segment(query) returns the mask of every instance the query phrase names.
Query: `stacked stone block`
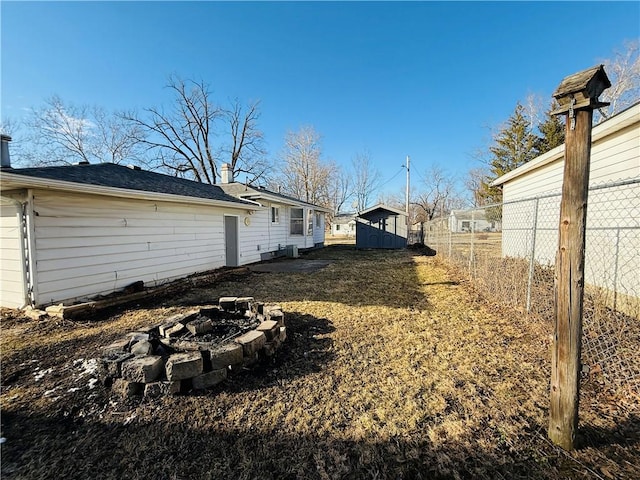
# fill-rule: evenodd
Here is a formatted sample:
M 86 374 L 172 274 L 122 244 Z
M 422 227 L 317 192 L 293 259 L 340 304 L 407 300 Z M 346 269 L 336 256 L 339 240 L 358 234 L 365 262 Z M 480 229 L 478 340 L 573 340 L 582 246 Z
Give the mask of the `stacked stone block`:
M 104 385 L 111 386 L 112 392 L 124 396 L 144 395 L 151 397 L 212 388 L 225 380 L 228 375 L 274 355 L 286 338 L 283 312 L 279 306 L 266 306 L 250 297 L 221 297 L 217 304 L 170 317 L 157 326 L 131 333 L 103 348 L 103 354 L 100 360 L 100 376 Z M 238 331 L 223 338 L 217 337 L 230 318 Z

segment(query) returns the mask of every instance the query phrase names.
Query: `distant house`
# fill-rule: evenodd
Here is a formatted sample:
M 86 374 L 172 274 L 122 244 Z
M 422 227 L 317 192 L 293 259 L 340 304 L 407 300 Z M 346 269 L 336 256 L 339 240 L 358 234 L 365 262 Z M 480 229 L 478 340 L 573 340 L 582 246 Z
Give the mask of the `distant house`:
M 354 237 L 356 232 L 356 215 L 352 213 L 346 213 L 344 214 L 338 214 L 334 216 L 331 225 L 331 235 L 336 236 L 343 236 Z
M 593 127 L 589 181 L 590 187 L 587 210 L 585 276 L 588 283 L 617 291 L 623 286 L 627 295 L 640 296 L 640 211 L 640 102 Z M 559 211 L 564 165 L 564 145 L 561 145 L 497 179 L 492 185 L 502 186 L 504 202 L 502 213 L 502 256 L 529 257 L 534 249 L 535 259 L 542 264 L 554 265 L 558 244 Z
M 359 213 L 356 218 L 356 248 L 379 248 L 394 249 L 405 248 L 407 244 L 407 216 L 406 212 L 380 204 Z
M 0 176 L 1 199 L 0 210 L 1 265 L 0 270 L 0 305 L 15 308 L 73 302 L 116 291 L 141 280 L 147 285 L 154 285 L 195 273 L 227 266 L 243 265 L 262 260 L 264 254 L 292 244 L 304 248 L 322 245 L 324 233 L 322 209 L 299 202 L 281 200 L 281 210 L 273 209 L 275 203 L 263 203 L 226 192 L 220 187 L 111 163 L 13 169 L 3 156 L 3 166 Z M 286 226 L 285 232 L 277 233 L 272 225 L 279 222 Z M 274 221 L 273 212 L 281 214 Z
M 499 230 L 500 226 L 498 222 L 487 220 L 485 210 L 483 209 L 478 209 L 474 210 L 453 210 L 450 212 L 448 224 L 449 224 L 449 230 L 453 233 L 464 233 L 468 232 L 493 231 Z

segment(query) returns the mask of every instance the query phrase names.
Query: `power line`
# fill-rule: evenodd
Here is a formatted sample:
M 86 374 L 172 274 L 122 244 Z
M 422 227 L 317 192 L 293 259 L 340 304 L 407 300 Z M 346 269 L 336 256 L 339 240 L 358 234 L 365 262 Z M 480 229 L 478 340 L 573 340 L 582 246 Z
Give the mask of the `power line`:
M 404 170 L 405 166 L 403 166 L 405 165 L 401 166 L 399 171 L 395 174 L 388 180 L 380 184 L 380 188 L 386 185 L 392 181 Z

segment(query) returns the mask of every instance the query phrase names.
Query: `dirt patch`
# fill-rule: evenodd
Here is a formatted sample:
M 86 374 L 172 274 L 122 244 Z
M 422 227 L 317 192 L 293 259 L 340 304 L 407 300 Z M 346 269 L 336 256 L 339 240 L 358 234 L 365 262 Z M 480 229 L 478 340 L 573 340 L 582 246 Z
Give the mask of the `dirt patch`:
M 630 391 L 609 389 L 598 372 L 585 373 L 581 394 L 580 450 L 566 454 L 547 442 L 550 325 L 485 302 L 434 258 L 403 251 L 364 251 L 328 248 L 308 254 L 304 259 L 330 261 L 329 265 L 312 273 L 297 272 L 275 275 L 251 273 L 240 278 L 219 280 L 159 299 L 155 305 L 131 305 L 101 319 L 28 321 L 16 315 L 6 315 L 0 324 L 2 355 L 2 479 L 83 478 L 236 479 L 363 479 L 430 478 L 527 479 L 640 478 L 640 400 Z M 287 315 L 287 339 L 268 365 L 230 378 L 218 387 L 196 395 L 117 400 L 95 383 L 91 360 L 97 348 L 126 331 L 153 324 L 154 318 L 187 312 L 192 304 L 206 304 L 231 293 L 280 304 Z
M 288 259 L 283 259 L 270 262 L 267 262 L 249 266 L 250 271 L 264 273 L 286 273 L 290 272 L 303 273 L 310 273 L 315 272 L 331 264 L 331 260 Z

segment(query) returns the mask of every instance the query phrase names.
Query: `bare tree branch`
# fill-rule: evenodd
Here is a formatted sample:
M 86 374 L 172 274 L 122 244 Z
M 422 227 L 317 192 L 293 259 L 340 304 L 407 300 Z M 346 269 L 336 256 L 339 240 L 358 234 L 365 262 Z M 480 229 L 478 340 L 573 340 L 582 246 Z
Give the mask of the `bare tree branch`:
M 232 108 L 223 112 L 230 130 L 230 144 L 223 149 L 224 153 L 229 156 L 233 174 L 236 179 L 242 173 L 246 174 L 248 183 L 252 183 L 265 178 L 272 166 L 266 161 L 266 152 L 264 148 L 264 139 L 262 131 L 258 128 L 257 123 L 260 116 L 259 107 L 259 102 L 250 103 L 244 111 L 238 99 L 232 101 Z
M 354 185 L 353 187 L 357 205 L 357 210 L 362 211 L 369 207 L 374 194 L 381 187 L 381 179 L 379 171 L 375 169 L 371 161 L 371 153 L 366 150 L 356 154 L 352 159 L 352 166 L 354 174 Z
M 636 40 L 625 42 L 622 51 L 615 51 L 612 59 L 603 60 L 604 67 L 611 81 L 611 87 L 605 90 L 601 96 L 601 100 L 605 102 L 610 102 L 610 106 L 602 109 L 604 113 L 601 112 L 593 118 L 596 124 L 626 108 L 636 102 L 640 99 L 640 40 Z
M 311 126 L 304 126 L 297 132 L 288 132 L 285 138 L 285 145 L 282 158 L 284 164 L 280 176 L 281 183 L 286 193 L 309 203 L 331 208 L 331 201 L 329 193 L 329 186 L 336 174 L 336 165 L 331 162 L 321 162 L 320 136 Z
M 429 221 L 433 219 L 437 213 L 444 213 L 448 209 L 448 205 L 454 192 L 454 183 L 451 177 L 446 174 L 440 167 L 432 166 L 423 176 L 423 181 L 420 187 L 419 193 L 414 196 L 414 200 L 409 202 L 419 208 L 417 215 L 417 221 Z
M 109 113 L 100 107 L 78 106 L 65 102 L 57 95 L 46 100 L 43 106 L 33 110 L 26 124 L 29 129 L 27 136 L 30 147 L 28 155 L 36 164 L 45 165 L 71 164 L 77 162 L 107 162 L 120 163 L 139 159 L 140 151 L 139 132 L 136 132 L 135 127 L 125 122 L 115 114 Z
M 123 118 L 137 126 L 145 134 L 137 139 L 157 154 L 163 167 L 178 176 L 190 177 L 198 181 L 215 184 L 218 176 L 217 161 L 212 152 L 214 124 L 222 117 L 222 110 L 214 105 L 210 98 L 210 93 L 205 82 L 185 81 L 176 76 L 170 76 L 167 86 L 174 94 L 172 107 L 169 113 L 157 108 L 144 109 L 145 115 L 141 116 L 133 112 L 123 114 Z

